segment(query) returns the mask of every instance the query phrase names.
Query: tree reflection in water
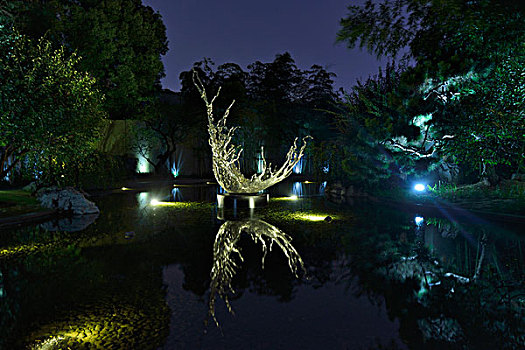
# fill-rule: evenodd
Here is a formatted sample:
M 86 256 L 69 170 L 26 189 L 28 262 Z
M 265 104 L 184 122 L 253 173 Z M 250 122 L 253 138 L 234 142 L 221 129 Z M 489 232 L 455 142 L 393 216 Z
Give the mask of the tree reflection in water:
M 224 301 L 229 312 L 233 314 L 233 311 L 227 295 L 236 293 L 232 287 L 232 280 L 239 267 L 238 262 L 244 261 L 240 249 L 236 246 L 243 232 L 256 243 L 261 243 L 263 252 L 262 261 L 262 267 L 264 268 L 265 257 L 275 244 L 279 247 L 286 257 L 291 272 L 298 278 L 299 269 L 305 272 L 304 264 L 299 254 L 291 243 L 292 238 L 278 228 L 264 221 L 257 219 L 248 219 L 250 220 L 231 221 L 227 221 L 223 223 L 218 232 L 213 247 L 213 263 L 210 275 L 211 279 L 210 286 L 209 312 L 207 322 L 210 316 L 213 318 L 217 326 L 220 327 L 218 321 L 215 315 L 215 307 L 216 297 L 219 296 Z

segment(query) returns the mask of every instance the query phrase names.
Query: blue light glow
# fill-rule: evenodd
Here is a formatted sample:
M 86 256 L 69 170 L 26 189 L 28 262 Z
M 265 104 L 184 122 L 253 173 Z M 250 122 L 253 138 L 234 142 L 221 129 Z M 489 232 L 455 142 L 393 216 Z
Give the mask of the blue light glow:
M 301 197 L 303 196 L 304 184 L 300 182 L 294 182 L 293 184 L 292 191 L 292 195 L 294 196 Z
M 182 150 L 181 150 L 176 158 L 173 162 L 171 170 L 171 172 L 174 178 L 177 178 L 180 174 L 181 169 L 183 164 L 183 157 Z
M 415 190 L 419 192 L 423 192 L 425 189 L 425 185 L 420 183 L 419 183 L 415 185 L 414 188 Z
M 326 161 L 325 166 L 322 167 L 322 171 L 326 174 L 329 173 L 330 165 L 329 167 L 329 162 L 327 162 Z
M 414 220 L 417 226 L 421 226 L 423 224 L 424 220 L 424 218 L 422 217 L 417 216 Z
M 300 159 L 298 163 L 294 166 L 293 171 L 296 174 L 301 174 L 303 173 L 304 165 L 304 157 Z

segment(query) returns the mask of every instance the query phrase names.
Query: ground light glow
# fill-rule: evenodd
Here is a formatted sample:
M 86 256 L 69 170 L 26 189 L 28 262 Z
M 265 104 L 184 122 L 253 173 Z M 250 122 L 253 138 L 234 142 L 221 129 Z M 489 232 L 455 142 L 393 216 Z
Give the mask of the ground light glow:
M 331 219 L 335 219 L 335 217 L 331 215 L 313 214 L 297 214 L 296 217 L 297 218 L 301 220 L 312 221 L 317 222 L 321 221 L 325 221 L 327 217 L 330 217 Z
M 415 190 L 419 192 L 423 192 L 425 189 L 425 185 L 420 183 L 419 183 L 415 185 L 414 188 Z
M 159 207 L 178 206 L 184 206 L 188 205 L 188 202 L 180 202 L 164 201 L 160 201 L 156 199 L 152 199 L 154 200 L 151 200 L 150 205 L 155 207 Z
M 270 199 L 270 200 L 275 201 L 295 201 L 299 199 L 299 197 L 295 195 L 291 195 L 293 196 L 283 197 L 275 197 Z

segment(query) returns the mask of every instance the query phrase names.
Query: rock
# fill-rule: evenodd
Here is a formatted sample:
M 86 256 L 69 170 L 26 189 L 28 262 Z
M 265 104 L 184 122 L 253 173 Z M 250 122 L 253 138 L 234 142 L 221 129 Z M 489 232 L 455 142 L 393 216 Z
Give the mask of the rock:
M 27 192 L 32 193 L 36 192 L 37 188 L 37 186 L 36 182 L 32 182 L 22 188 L 23 191 Z
M 76 215 L 95 214 L 100 212 L 97 206 L 92 202 L 86 199 L 81 192 L 71 187 L 67 187 L 62 189 L 55 187 L 50 187 L 48 188 L 43 188 L 37 192 L 37 197 L 43 207 L 54 209 L 60 212 L 68 212 Z

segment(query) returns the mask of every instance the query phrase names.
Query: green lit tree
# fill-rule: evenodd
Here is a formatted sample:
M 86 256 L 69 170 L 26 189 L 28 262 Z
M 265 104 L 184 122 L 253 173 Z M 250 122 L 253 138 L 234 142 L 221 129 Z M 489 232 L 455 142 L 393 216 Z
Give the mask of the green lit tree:
M 362 6 L 349 6 L 347 16 L 341 20 L 341 27 L 337 39 L 351 47 L 358 46 L 378 55 L 394 57 L 403 55 L 411 64 L 405 68 L 399 77 L 403 91 L 399 91 L 392 105 L 399 112 L 395 120 L 399 123 L 418 127 L 420 136 L 413 138 L 415 142 L 397 137 L 385 139 L 385 135 L 376 135 L 378 143 L 386 141 L 387 146 L 407 153 L 416 158 L 425 158 L 440 161 L 444 159 L 460 162 L 472 168 L 479 165 L 483 178 L 486 174 L 487 166 L 500 165 L 518 167 L 523 161 L 523 116 L 521 112 L 523 108 L 522 78 L 521 74 L 525 55 L 525 24 L 524 7 L 522 3 L 504 0 L 476 0 L 472 1 L 452 0 L 387 0 L 377 3 L 369 0 Z M 384 124 L 367 127 L 368 134 L 384 129 Z
M 63 48 L 53 49 L 50 43 L 44 40 L 34 41 L 14 31 L 8 22 L 1 23 L 0 37 L 0 132 L 0 180 L 24 161 L 44 182 L 55 182 L 71 168 L 79 165 L 93 150 L 93 144 L 98 135 L 97 130 L 105 115 L 102 108 L 103 98 L 95 86 L 95 78 L 80 70 L 80 58 L 74 54 L 68 56 Z
M 111 119 L 127 119 L 143 117 L 152 105 L 157 102 L 160 89 L 160 80 L 164 75 L 164 68 L 160 56 L 168 52 L 166 30 L 160 15 L 151 8 L 142 4 L 141 0 L 110 0 L 106 1 L 90 0 L 71 1 L 67 0 L 37 0 L 25 2 L 19 1 L 14 12 L 16 26 L 22 33 L 34 38 L 39 38 L 45 35 L 55 46 L 63 45 L 69 53 L 75 52 L 83 58 L 79 63 L 79 68 L 92 74 L 96 79 L 96 87 L 106 95 L 104 106 Z

